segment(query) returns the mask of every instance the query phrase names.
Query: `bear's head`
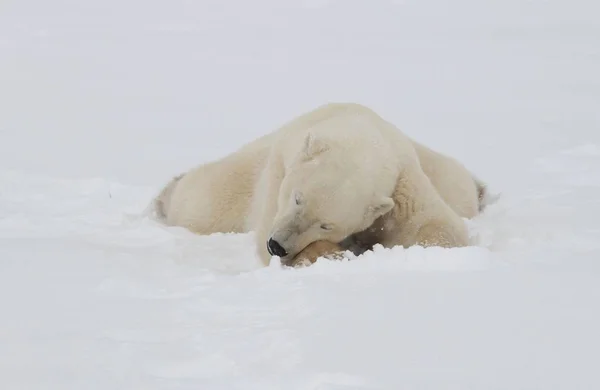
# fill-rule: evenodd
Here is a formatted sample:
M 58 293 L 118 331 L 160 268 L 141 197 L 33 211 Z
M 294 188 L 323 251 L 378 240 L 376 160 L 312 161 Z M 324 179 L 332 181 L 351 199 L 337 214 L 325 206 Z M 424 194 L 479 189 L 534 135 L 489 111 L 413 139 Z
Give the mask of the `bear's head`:
M 306 138 L 301 152 L 289 166 L 281 184 L 278 201 L 278 208 L 268 240 L 265 244 L 270 254 L 278 256 L 283 260 L 291 259 L 311 243 L 321 240 L 339 243 L 349 236 L 370 227 L 376 219 L 390 211 L 395 205 L 388 185 L 377 185 L 377 170 L 379 166 L 364 161 L 372 156 L 348 156 L 348 147 L 309 135 Z

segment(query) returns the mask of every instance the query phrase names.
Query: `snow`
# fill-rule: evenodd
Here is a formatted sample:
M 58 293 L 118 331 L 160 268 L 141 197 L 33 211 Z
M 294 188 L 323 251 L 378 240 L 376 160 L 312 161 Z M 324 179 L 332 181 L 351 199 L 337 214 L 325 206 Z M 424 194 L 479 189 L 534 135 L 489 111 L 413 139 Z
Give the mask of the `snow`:
M 111 0 L 90 2 L 30 0 L 3 4 L 0 19 L 0 381 L 1 389 L 442 389 L 592 389 L 600 387 L 600 264 L 600 71 L 600 7 L 592 0 L 390 1 L 377 2 L 244 0 L 169 1 Z M 382 248 L 342 263 L 322 261 L 306 269 L 261 268 L 252 248 L 252 234 L 199 237 L 179 228 L 165 228 L 142 215 L 150 199 L 173 174 L 224 155 L 299 114 L 327 101 L 357 101 L 373 108 L 417 140 L 459 159 L 503 196 L 481 216 L 469 222 L 475 246 L 460 249 Z

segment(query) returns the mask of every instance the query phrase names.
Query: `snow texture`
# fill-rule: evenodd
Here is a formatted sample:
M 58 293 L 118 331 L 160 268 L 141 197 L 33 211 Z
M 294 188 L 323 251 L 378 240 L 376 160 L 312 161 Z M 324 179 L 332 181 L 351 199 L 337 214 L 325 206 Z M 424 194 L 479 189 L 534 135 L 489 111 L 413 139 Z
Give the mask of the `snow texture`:
M 600 385 L 600 88 L 600 7 L 595 0 L 383 1 L 301 0 L 115 1 L 33 0 L 2 3 L 0 20 L 0 388 L 8 390 L 73 389 L 286 389 L 290 390 L 471 389 L 598 389 Z M 200 163 L 221 157 L 297 115 L 329 101 L 354 101 L 370 106 L 415 139 L 461 160 L 502 196 L 498 202 L 469 223 L 476 246 L 461 249 L 381 248 L 349 261 L 318 263 L 306 269 L 260 268 L 250 234 L 200 237 L 178 228 L 166 228 L 143 216 L 144 207 L 170 177 Z

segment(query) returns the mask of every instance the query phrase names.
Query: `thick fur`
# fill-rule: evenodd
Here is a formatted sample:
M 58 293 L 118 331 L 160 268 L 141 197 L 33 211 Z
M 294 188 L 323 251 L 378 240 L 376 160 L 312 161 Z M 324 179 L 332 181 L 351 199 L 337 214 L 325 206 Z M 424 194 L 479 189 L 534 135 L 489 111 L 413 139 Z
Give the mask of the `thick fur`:
M 157 217 L 161 220 L 165 220 L 167 216 L 167 205 L 170 205 L 171 201 L 171 195 L 175 187 L 179 181 L 184 175 L 182 174 L 171 179 L 154 200 L 154 210 Z
M 281 261 L 289 261 L 310 244 L 317 241 L 341 242 L 354 234 L 362 234 L 378 224 L 387 227 L 386 234 L 374 237 L 384 245 L 464 246 L 468 244 L 467 231 L 461 218 L 471 218 L 479 212 L 485 186 L 458 162 L 413 141 L 370 109 L 358 104 L 332 103 L 317 108 L 294 119 L 275 131 L 248 144 L 237 151 L 217 161 L 202 165 L 172 180 L 155 200 L 156 212 L 167 224 L 181 226 L 200 234 L 220 232 L 255 232 L 258 255 L 267 265 L 270 258 L 266 243 L 272 237 L 288 252 Z

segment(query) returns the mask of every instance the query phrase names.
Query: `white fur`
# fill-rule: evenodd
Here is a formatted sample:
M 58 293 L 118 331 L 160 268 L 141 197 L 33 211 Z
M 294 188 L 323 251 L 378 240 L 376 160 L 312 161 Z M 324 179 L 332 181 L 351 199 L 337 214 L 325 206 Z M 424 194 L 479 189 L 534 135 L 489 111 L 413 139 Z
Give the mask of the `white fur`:
M 455 160 L 435 152 L 411 140 L 394 126 L 366 107 L 356 104 L 332 103 L 317 108 L 294 119 L 275 131 L 246 145 L 237 151 L 217 161 L 200 166 L 171 181 L 155 200 L 157 211 L 168 224 L 182 226 L 200 234 L 255 231 L 257 252 L 266 264 L 270 259 L 266 244 L 270 237 L 280 243 L 291 258 L 312 242 L 319 240 L 339 242 L 348 236 L 366 229 L 379 219 L 386 218 L 395 235 L 382 237 L 383 245 L 433 245 L 456 246 L 466 245 L 467 233 L 461 217 L 471 218 L 478 212 L 478 183 L 466 169 Z

